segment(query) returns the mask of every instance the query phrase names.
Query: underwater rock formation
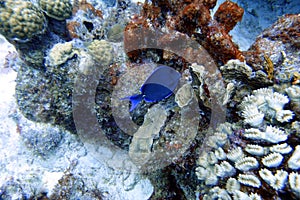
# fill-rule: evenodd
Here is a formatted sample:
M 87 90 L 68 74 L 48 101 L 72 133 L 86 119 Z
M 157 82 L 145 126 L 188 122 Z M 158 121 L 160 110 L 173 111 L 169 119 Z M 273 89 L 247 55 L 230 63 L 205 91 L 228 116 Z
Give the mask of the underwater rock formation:
M 267 73 L 270 80 L 274 80 L 277 82 L 291 82 L 294 73 L 299 71 L 299 53 L 300 43 L 299 39 L 300 35 L 300 14 L 294 14 L 292 15 L 286 15 L 277 20 L 273 25 L 262 32 L 257 38 L 254 44 L 245 52 L 243 54 L 245 57 L 247 64 L 251 66 L 255 71 L 263 70 Z
M 8 197 L 16 189 L 19 196 L 24 189 L 29 198 L 36 198 L 32 191 L 51 199 L 94 199 L 98 198 L 117 199 L 135 198 L 148 199 L 152 193 L 152 199 L 193 199 L 198 197 L 202 199 L 296 199 L 300 197 L 299 152 L 299 82 L 299 15 L 286 15 L 260 35 L 255 44 L 245 53 L 231 39 L 230 32 L 242 18 L 244 11 L 239 5 L 230 1 L 223 2 L 211 17 L 211 10 L 216 6 L 217 0 L 199 0 L 169 1 L 147 0 L 143 3 L 136 4 L 128 0 L 118 1 L 57 0 L 53 1 L 34 0 L 35 4 L 25 1 L 0 1 L 1 33 L 16 46 L 22 61 L 17 64 L 16 95 L 19 110 L 29 119 L 37 123 L 36 127 L 45 130 L 36 130 L 17 127 L 27 152 L 43 157 L 52 170 L 54 163 L 58 171 L 44 170 L 41 178 L 38 170 L 28 169 L 33 172 L 34 181 L 26 185 L 26 177 L 18 174 L 0 188 L 0 198 Z M 159 65 L 170 66 L 180 74 L 180 81 L 172 96 L 157 102 L 142 102 L 129 114 L 130 103 L 120 101 L 123 97 L 137 93 L 151 72 Z M 74 110 L 81 102 L 84 107 L 76 113 L 83 119 L 85 128 L 91 129 L 92 135 L 74 125 Z M 21 17 L 21 32 L 11 32 L 14 28 L 8 24 Z M 183 51 L 180 56 L 169 49 L 158 48 L 173 46 Z M 91 125 L 85 114 L 89 110 L 96 123 Z M 152 181 L 155 191 L 149 181 L 141 177 L 154 175 Z M 144 45 L 152 42 L 160 45 L 153 48 Z M 139 166 L 139 170 L 130 167 L 132 161 Z M 45 185 L 47 192 L 32 183 Z M 108 168 L 116 163 L 121 164 L 118 168 Z M 57 126 L 65 128 L 72 132 L 61 131 Z M 193 42 L 201 44 L 195 50 Z M 106 148 L 109 144 L 119 150 Z M 34 158 L 34 162 L 42 162 L 39 158 Z M 0 169 L 5 173 L 9 167 Z M 22 12 L 29 13 L 30 19 Z M 17 8 L 14 13 L 10 8 Z M 210 124 L 212 129 L 206 130 Z

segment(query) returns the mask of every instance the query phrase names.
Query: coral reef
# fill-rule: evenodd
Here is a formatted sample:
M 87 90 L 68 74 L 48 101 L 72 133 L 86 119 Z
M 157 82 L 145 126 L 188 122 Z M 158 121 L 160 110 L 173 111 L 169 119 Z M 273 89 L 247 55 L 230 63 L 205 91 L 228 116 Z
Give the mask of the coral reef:
M 79 0 L 32 0 L 0 1 L 0 33 L 16 46 L 21 61 L 12 53 L 6 57 L 6 67 L 17 71 L 15 94 L 18 107 L 5 116 L 14 118 L 17 126 L 7 133 L 0 128 L 4 143 L 0 140 L 0 145 L 4 152 L 1 157 L 0 199 L 157 199 L 205 199 L 300 199 L 300 141 L 299 32 L 299 14 L 285 15 L 260 35 L 248 51 L 242 52 L 232 39 L 231 32 L 244 15 L 244 9 L 237 3 L 227 0 L 216 6 L 217 0 L 148 0 L 141 2 L 126 0 L 122 1 L 108 0 L 97 1 Z M 173 94 L 157 102 L 142 102 L 131 112 L 127 112 L 132 104 L 119 100 L 138 92 L 145 80 L 156 67 L 161 65 L 170 66 L 180 74 L 180 79 Z M 13 145 L 14 139 L 19 144 L 16 152 L 11 152 L 12 145 L 5 147 L 6 141 Z M 255 15 L 255 10 L 245 9 L 245 13 Z M 164 73 L 160 78 L 171 79 Z M 9 135 L 13 129 L 16 133 Z
M 233 96 L 237 99 L 240 115 L 244 120 L 236 119 L 237 123 L 231 123 L 222 124 L 214 131 L 206 133 L 208 137 L 200 150 L 205 149 L 205 153 L 200 153 L 196 174 L 200 182 L 198 189 L 201 198 L 206 199 L 220 198 L 225 199 L 266 199 L 277 198 L 281 199 L 288 198 L 295 199 L 299 198 L 299 186 L 297 182 L 299 162 L 299 136 L 291 126 L 290 121 L 296 127 L 298 117 L 299 103 L 297 79 L 298 64 L 297 53 L 298 46 L 294 30 L 298 28 L 299 15 L 289 15 L 281 19 L 259 36 L 255 44 L 245 53 L 246 63 L 238 60 L 230 60 L 220 68 L 227 84 L 236 82 Z M 288 36 L 283 36 L 281 30 L 290 30 Z M 250 60 L 256 56 L 264 60 Z M 271 33 L 275 37 L 268 37 Z M 266 89 L 262 86 L 271 86 Z M 246 84 L 246 89 L 242 86 Z M 273 85 L 275 79 L 276 85 Z
M 29 40 L 33 38 L 33 37 L 42 33 L 45 31 L 47 25 L 46 20 L 43 14 L 34 4 L 29 1 L 17 0 L 7 0 L 5 1 L 1 1 L 0 10 L 0 20 L 1 24 L 0 29 L 0 33 L 4 35 L 7 39 L 11 40 L 15 40 L 24 42 Z

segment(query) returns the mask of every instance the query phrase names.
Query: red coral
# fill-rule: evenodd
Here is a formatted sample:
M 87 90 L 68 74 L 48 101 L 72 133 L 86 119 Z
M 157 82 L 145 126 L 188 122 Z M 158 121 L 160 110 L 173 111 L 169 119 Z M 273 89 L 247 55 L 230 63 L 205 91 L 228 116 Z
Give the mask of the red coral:
M 235 26 L 237 22 L 241 20 L 244 10 L 234 3 L 227 1 L 222 4 L 216 13 L 214 20 L 210 15 L 210 11 L 216 4 L 216 0 L 190 0 L 172 1 L 162 0 L 164 1 L 153 0 L 150 4 L 147 0 L 145 3 L 141 15 L 141 20 L 136 21 L 132 20 L 125 29 L 131 34 L 125 33 L 125 46 L 134 43 L 140 42 L 140 36 L 132 32 L 132 31 L 136 26 L 141 27 L 168 28 L 170 30 L 175 30 L 193 37 L 202 45 L 207 49 L 214 59 L 218 62 L 220 61 L 224 63 L 231 59 L 238 59 L 243 61 L 244 57 L 232 40 L 228 32 Z M 128 57 L 139 57 L 136 51 L 135 54 L 129 53 Z M 161 38 L 160 41 L 164 41 Z
M 219 23 L 215 22 L 206 27 L 208 28 L 207 37 L 205 41 L 206 42 L 201 44 L 209 51 L 212 56 L 216 58 L 216 57 L 224 63 L 231 59 L 238 59 L 242 61 L 244 61 L 244 56 L 243 56 L 241 51 L 239 51 L 238 46 L 234 44 L 231 37 L 227 32 L 224 27 L 219 25 Z
M 230 1 L 225 1 L 224 3 L 220 5 L 220 6 L 214 15 L 214 19 L 225 27 L 225 30 L 227 33 L 234 28 L 237 23 L 237 22 L 241 21 L 244 13 L 244 10 L 235 3 L 234 3 Z

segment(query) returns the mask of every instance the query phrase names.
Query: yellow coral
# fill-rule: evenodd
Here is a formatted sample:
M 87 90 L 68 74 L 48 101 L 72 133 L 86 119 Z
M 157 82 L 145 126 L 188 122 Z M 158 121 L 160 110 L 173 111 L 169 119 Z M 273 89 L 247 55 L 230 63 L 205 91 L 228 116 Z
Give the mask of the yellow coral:
M 266 62 L 266 70 L 268 75 L 268 79 L 272 80 L 274 76 L 274 66 L 272 60 L 265 54 L 264 53 L 264 58 Z
M 38 0 L 38 3 L 40 7 L 48 16 L 58 20 L 64 20 L 71 17 L 72 13 L 72 5 L 70 1 L 71 0 L 50 0 L 52 1 L 46 0 Z
M 1 5 L 0 10 L 0 20 L 1 24 L 0 29 L 0 33 L 4 35 L 7 39 L 11 40 L 26 41 L 30 40 L 32 37 L 41 33 L 45 31 L 46 25 L 46 21 L 45 17 L 42 12 L 29 1 L 15 0 L 7 0 Z
M 64 43 L 59 43 L 53 46 L 49 53 L 49 65 L 51 66 L 55 66 L 60 65 L 64 63 L 69 59 L 73 57 L 76 54 L 74 53 L 78 53 L 78 51 L 73 49 L 73 45 L 72 42 L 68 42 Z
M 103 66 L 107 66 L 112 63 L 113 59 L 113 49 L 111 43 L 104 40 L 94 40 L 88 47 L 88 49 L 89 53 L 93 56 L 94 60 Z

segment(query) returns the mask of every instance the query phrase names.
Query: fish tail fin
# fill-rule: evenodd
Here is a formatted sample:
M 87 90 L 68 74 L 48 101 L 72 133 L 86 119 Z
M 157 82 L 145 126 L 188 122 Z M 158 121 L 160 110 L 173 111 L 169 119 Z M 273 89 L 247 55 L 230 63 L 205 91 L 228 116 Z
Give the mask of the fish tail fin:
M 131 107 L 129 111 L 132 112 L 142 100 L 143 99 L 143 95 L 142 94 L 138 94 L 136 95 L 130 96 L 122 98 L 121 100 L 130 100 L 131 102 Z

